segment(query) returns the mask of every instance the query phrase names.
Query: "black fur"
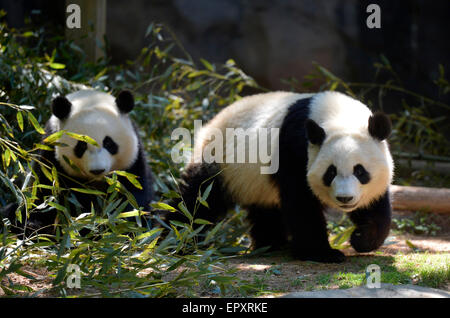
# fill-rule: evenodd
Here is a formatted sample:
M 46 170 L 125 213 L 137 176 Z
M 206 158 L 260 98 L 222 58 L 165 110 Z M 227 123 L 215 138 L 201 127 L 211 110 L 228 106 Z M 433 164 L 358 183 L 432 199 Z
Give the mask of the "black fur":
M 72 105 L 69 100 L 65 97 L 64 96 L 60 96 L 60 97 L 55 98 L 52 103 L 51 109 L 53 114 L 58 118 L 61 120 L 65 120 L 69 115 L 71 110 Z
M 252 244 L 254 249 L 266 247 L 270 247 L 270 250 L 278 250 L 284 248 L 288 242 L 288 236 L 285 229 L 285 225 L 283 220 L 280 216 L 280 209 L 276 207 L 272 208 L 267 208 L 256 206 L 247 206 L 248 214 L 248 220 L 252 225 L 250 232 L 252 239 Z
M 297 259 L 324 262 L 341 262 L 346 259 L 343 253 L 330 247 L 324 213 L 324 206 L 312 192 L 306 179 L 308 158 L 307 150 L 309 141 L 320 146 L 326 136 L 324 130 L 313 121 L 308 119 L 310 107 L 310 99 L 300 99 L 290 107 L 280 129 L 279 150 L 280 159 L 278 172 L 271 177 L 280 191 L 281 206 L 265 207 L 254 205 L 245 207 L 248 211 L 248 218 L 252 225 L 251 234 L 254 247 L 270 246 L 278 249 L 288 241 L 293 254 Z M 389 231 L 391 207 L 389 201 L 389 194 L 387 193 L 369 207 L 351 213 L 351 220 L 356 224 L 357 228 L 352 236 L 351 243 L 357 251 L 369 251 L 381 246 Z M 193 206 L 197 197 L 200 184 L 206 179 L 218 173 L 219 169 L 216 165 L 208 164 L 196 164 L 188 166 L 186 172 L 182 175 L 183 180 L 181 192 L 190 210 Z M 202 206 L 198 210 L 199 217 L 214 221 L 232 207 L 235 203 L 227 192 L 219 173 L 215 179 L 213 189 L 208 200 L 210 210 Z
M 136 159 L 132 166 L 125 170 L 125 171 L 138 176 L 138 180 L 142 186 L 142 190 L 137 188 L 124 177 L 118 175 L 118 179 L 131 194 L 133 194 L 138 205 L 142 207 L 148 207 L 154 195 L 153 190 L 153 178 L 144 153 L 143 147 L 137 130 L 133 123 L 133 128 L 138 138 L 138 154 Z M 55 231 L 53 225 L 58 211 L 52 208 L 44 213 L 37 212 L 31 213 L 27 221 L 26 236 L 39 229 L 38 233 L 44 233 L 51 234 Z M 82 187 L 78 182 L 84 183 L 86 180 L 80 180 L 72 181 L 67 173 L 56 159 L 54 151 L 41 150 L 39 154 L 43 162 L 54 166 L 57 170 L 60 187 L 65 188 L 78 188 Z M 1 216 L 9 218 L 9 220 L 18 227 L 11 230 L 16 233 L 23 233 L 23 225 L 16 220 L 15 212 L 18 207 L 18 203 L 12 203 L 0 209 Z M 72 196 L 78 201 L 83 208 L 83 212 L 87 212 L 91 210 L 91 203 L 97 206 L 97 197 L 93 195 L 72 191 L 69 197 Z M 72 216 L 78 215 L 81 211 L 77 205 L 72 203 L 70 198 L 64 202 L 62 196 L 59 198 L 69 210 Z M 33 169 L 36 173 L 41 184 L 52 186 L 52 184 L 45 176 L 38 164 L 34 164 Z M 96 183 L 89 182 L 89 186 L 105 193 L 109 186 L 106 182 L 100 181 Z M 43 201 L 45 197 L 52 194 L 51 190 L 39 188 L 37 194 L 39 201 Z M 45 128 L 46 133 L 43 137 L 43 139 L 56 132 L 54 127 L 48 121 Z M 22 220 L 25 220 L 26 216 L 25 211 L 22 211 Z M 127 209 L 132 209 L 130 204 Z M 122 199 L 126 200 L 125 195 Z
M 335 166 L 334 165 L 330 165 L 323 176 L 322 180 L 325 186 L 329 187 L 337 174 L 337 170 Z
M 307 154 L 308 140 L 305 125 L 309 112 L 310 99 L 302 99 L 293 104 L 289 109 L 280 129 L 279 152 L 280 157 L 279 170 L 274 176 L 280 190 L 281 203 L 280 217 L 284 219 L 285 229 L 291 238 L 290 246 L 294 256 L 302 260 L 310 260 L 322 262 L 341 262 L 345 259 L 344 254 L 331 248 L 328 241 L 326 223 L 321 202 L 315 197 L 308 185 L 306 177 L 308 159 Z
M 361 164 L 358 164 L 354 166 L 354 170 L 353 173 L 357 179 L 358 179 L 361 184 L 366 184 L 370 182 L 371 178 L 370 174 L 369 173 Z
M 117 144 L 111 137 L 107 136 L 106 136 L 103 141 L 103 147 L 112 155 L 114 155 L 118 153 L 119 147 Z
M 87 149 L 87 143 L 83 141 L 79 140 L 73 150 L 76 157 L 81 158 L 83 158 L 82 157 Z
M 381 246 L 388 235 L 390 230 L 391 218 L 391 207 L 388 190 L 384 195 L 370 205 L 370 207 L 359 209 L 350 213 L 350 218 L 357 227 L 352 234 L 350 242 L 353 248 L 358 252 L 369 252 L 376 249 Z
M 320 146 L 323 142 L 325 140 L 326 134 L 323 128 L 320 127 L 317 123 L 312 120 L 307 118 L 305 121 L 306 131 L 306 136 L 307 138 L 312 144 Z
M 211 222 L 216 222 L 219 218 L 224 217 L 226 213 L 233 205 L 232 201 L 223 185 L 220 168 L 217 164 L 198 164 L 194 163 L 187 166 L 186 170 L 182 174 L 182 179 L 179 184 L 180 192 L 188 210 L 195 218 L 199 218 L 207 220 Z M 209 208 L 197 202 L 199 190 L 203 194 L 212 181 L 213 185 L 207 199 Z M 175 220 L 188 222 L 188 219 L 180 213 L 171 213 L 166 216 L 166 221 Z M 176 208 L 180 202 L 178 199 L 170 203 Z M 197 205 L 197 210 L 194 209 Z
M 126 90 L 120 92 L 115 101 L 121 113 L 127 114 L 128 113 L 134 108 L 134 98 L 131 92 Z
M 380 141 L 387 139 L 390 135 L 391 134 L 392 126 L 391 122 L 389 118 L 386 114 L 379 112 L 377 112 L 369 118 L 368 123 L 368 129 L 371 136 Z

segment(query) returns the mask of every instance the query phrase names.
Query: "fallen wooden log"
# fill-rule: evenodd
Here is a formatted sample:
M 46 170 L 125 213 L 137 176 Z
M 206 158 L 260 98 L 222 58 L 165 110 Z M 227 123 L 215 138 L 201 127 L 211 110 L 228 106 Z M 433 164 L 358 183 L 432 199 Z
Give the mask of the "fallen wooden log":
M 420 211 L 436 213 L 450 213 L 450 189 L 406 186 L 391 185 L 390 187 L 393 209 L 397 210 Z

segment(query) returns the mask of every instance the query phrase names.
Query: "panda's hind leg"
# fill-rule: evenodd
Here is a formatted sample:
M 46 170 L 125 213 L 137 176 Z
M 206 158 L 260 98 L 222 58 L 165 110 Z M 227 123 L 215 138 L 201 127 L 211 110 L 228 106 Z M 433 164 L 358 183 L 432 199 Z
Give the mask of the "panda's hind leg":
M 200 163 L 198 164 L 190 164 L 183 173 L 181 177 L 181 181 L 179 185 L 181 195 L 188 211 L 193 215 L 194 219 L 200 218 L 215 223 L 220 217 L 224 217 L 227 211 L 233 204 L 225 188 L 224 188 L 219 166 L 215 164 L 210 164 Z M 190 221 L 180 212 L 170 213 L 170 219 L 175 219 L 187 223 Z M 208 197 L 206 198 L 207 206 L 203 205 L 198 201 L 199 191 L 202 196 L 213 182 Z M 178 209 L 179 199 L 172 203 L 172 206 Z
M 270 208 L 255 206 L 247 207 L 248 213 L 248 219 L 252 226 L 250 232 L 252 239 L 252 244 L 254 249 L 266 247 L 270 247 L 269 250 L 279 250 L 287 246 L 287 235 L 281 212 L 278 208 Z

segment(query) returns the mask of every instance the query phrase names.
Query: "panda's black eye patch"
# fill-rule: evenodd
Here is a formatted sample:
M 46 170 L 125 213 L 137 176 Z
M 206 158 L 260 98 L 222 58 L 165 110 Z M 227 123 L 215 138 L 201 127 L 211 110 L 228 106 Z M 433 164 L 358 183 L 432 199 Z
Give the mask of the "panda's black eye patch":
M 82 141 L 78 141 L 74 149 L 74 153 L 76 157 L 81 158 L 87 149 L 87 143 Z
M 334 165 L 330 165 L 323 176 L 323 179 L 322 179 L 325 186 L 329 187 L 337 174 L 337 170 L 335 166 Z
M 118 153 L 118 146 L 111 137 L 107 136 L 106 136 L 103 141 L 103 147 L 112 155 L 114 155 Z
M 353 175 L 359 180 L 361 184 L 367 184 L 370 180 L 371 178 L 369 172 L 360 164 L 358 164 L 354 166 Z

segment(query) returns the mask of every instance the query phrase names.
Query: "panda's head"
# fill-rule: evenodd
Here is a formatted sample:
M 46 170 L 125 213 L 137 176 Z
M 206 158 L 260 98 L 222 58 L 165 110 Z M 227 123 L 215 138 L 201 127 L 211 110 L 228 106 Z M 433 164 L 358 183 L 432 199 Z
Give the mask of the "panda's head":
M 368 117 L 358 130 L 333 129 L 328 132 L 311 119 L 306 121 L 306 131 L 309 139 L 308 158 L 308 170 L 307 175 L 308 183 L 314 194 L 326 205 L 346 212 L 350 212 L 361 207 L 367 206 L 374 200 L 384 194 L 392 180 L 393 172 L 393 162 L 385 139 L 391 134 L 391 124 L 389 118 L 384 113 L 377 113 Z
M 113 170 L 124 170 L 130 167 L 137 158 L 138 148 L 138 139 L 128 113 L 134 108 L 134 99 L 130 91 L 123 91 L 115 98 L 109 94 L 92 90 L 82 90 L 63 97 L 58 97 L 53 100 L 52 107 L 53 115 L 49 121 L 53 132 L 61 130 L 89 136 L 97 142 L 97 146 L 75 139 L 67 135 L 63 135 L 59 141 L 65 146 L 55 146 L 55 158 L 69 175 L 87 180 L 98 179 Z M 63 157 L 70 159 L 79 169 L 74 169 Z

